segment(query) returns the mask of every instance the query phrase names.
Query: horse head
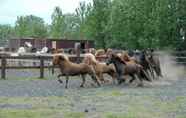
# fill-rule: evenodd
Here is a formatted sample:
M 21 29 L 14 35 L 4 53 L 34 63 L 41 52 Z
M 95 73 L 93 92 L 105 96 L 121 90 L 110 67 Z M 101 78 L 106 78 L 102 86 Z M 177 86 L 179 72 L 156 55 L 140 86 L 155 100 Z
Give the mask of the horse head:
M 55 56 L 54 54 L 53 61 L 53 65 L 57 65 L 61 64 L 62 61 L 63 63 L 69 61 L 68 57 L 66 55 L 62 55 L 56 54 Z
M 118 62 L 123 64 L 126 65 L 126 63 L 116 54 L 111 54 L 111 55 L 106 64 L 108 65 L 112 63 L 114 64 Z

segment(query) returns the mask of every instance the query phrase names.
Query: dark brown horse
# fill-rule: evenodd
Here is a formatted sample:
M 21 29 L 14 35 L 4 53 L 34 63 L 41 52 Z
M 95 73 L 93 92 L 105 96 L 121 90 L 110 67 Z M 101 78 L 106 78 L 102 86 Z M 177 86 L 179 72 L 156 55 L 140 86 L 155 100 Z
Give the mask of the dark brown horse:
M 150 64 L 151 64 L 153 69 L 154 69 L 155 72 L 158 77 L 163 77 L 160 64 L 159 56 L 156 54 L 154 54 L 154 50 L 151 49 L 149 52 L 149 54 L 148 58 L 150 62 Z
M 145 72 L 149 74 L 149 77 L 151 75 L 154 80 L 155 76 L 154 74 L 152 65 L 148 57 L 150 57 L 146 54 L 148 53 L 144 50 L 143 51 L 135 53 L 134 57 L 137 63 L 141 65 L 143 68 Z
M 112 54 L 108 62 L 107 63 L 108 65 L 112 63 L 113 63 L 116 69 L 117 75 L 117 79 L 119 84 L 122 84 L 120 83 L 125 82 L 125 80 L 124 75 L 128 75 L 132 77 L 132 79 L 128 82 L 132 83 L 136 78 L 136 74 L 137 76 L 140 79 L 141 83 L 139 84 L 143 85 L 143 80 L 151 81 L 151 80 L 143 69 L 144 68 L 140 65 L 135 63 L 127 63 L 122 60 L 118 55 L 114 54 Z

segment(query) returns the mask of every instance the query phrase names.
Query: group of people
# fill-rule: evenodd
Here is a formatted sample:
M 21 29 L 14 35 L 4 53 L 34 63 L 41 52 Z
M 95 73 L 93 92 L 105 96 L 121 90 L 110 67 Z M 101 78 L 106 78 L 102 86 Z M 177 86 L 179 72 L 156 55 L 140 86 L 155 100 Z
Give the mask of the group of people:
M 118 51 L 110 49 L 105 50 L 101 49 L 97 50 L 93 49 L 89 49 L 84 55 L 82 60 L 81 63 L 76 63 L 71 61 L 67 55 L 63 53 L 56 53 L 53 58 L 53 64 L 59 66 L 61 72 L 58 76 L 58 82 L 63 83 L 62 79 L 60 79 L 61 75 L 66 77 L 66 84 L 65 86 L 67 89 L 68 85 L 69 76 L 76 76 L 81 75 L 82 79 L 81 87 L 84 87 L 85 82 L 87 74 L 91 76 L 93 81 L 99 86 L 107 82 L 109 80 L 104 78 L 104 74 L 107 74 L 111 76 L 114 83 L 117 81 L 118 85 L 124 82 L 128 79 L 131 84 L 134 80 L 139 79 L 140 81 L 139 85 L 143 87 L 143 81 L 153 81 L 153 80 L 163 76 L 161 70 L 159 56 L 155 53 L 153 49 L 148 50 L 136 51 Z

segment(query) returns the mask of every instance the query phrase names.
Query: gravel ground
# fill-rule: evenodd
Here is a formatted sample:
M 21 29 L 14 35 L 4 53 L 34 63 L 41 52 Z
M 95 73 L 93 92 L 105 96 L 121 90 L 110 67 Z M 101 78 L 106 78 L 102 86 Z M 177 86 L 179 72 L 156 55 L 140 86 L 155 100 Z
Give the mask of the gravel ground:
M 55 99 L 51 100 L 47 100 L 47 105 L 43 108 L 56 109 L 62 108 L 61 111 L 56 114 L 60 115 L 67 112 L 76 112 L 80 113 L 89 112 L 85 117 L 89 118 L 102 118 L 102 113 L 107 114 L 106 117 L 110 118 L 110 115 L 115 118 L 119 117 L 117 113 L 127 113 L 134 112 L 133 115 L 138 110 L 140 111 L 135 114 L 138 114 L 128 118 L 147 118 L 153 116 L 152 118 L 184 118 L 186 114 L 186 80 L 183 76 L 180 80 L 160 80 L 156 81 L 152 84 L 146 82 L 143 88 L 125 84 L 119 86 L 111 84 L 103 85 L 99 88 L 90 86 L 91 81 L 89 79 L 85 88 L 79 88 L 80 82 L 81 82 L 79 78 L 74 78 L 70 80 L 69 89 L 65 89 L 64 86 L 59 83 L 54 79 L 40 80 L 2 80 L 0 83 L 0 98 L 15 99 L 19 99 L 17 100 L 24 98 L 31 99 L 31 102 L 27 102 L 23 99 L 23 102 L 13 103 L 9 99 L 6 103 L 0 102 L 0 113 L 2 109 L 9 109 L 13 110 L 18 109 L 27 109 L 27 110 L 39 107 L 40 110 L 40 100 L 45 103 L 46 102 L 45 98 L 50 98 L 51 96 L 60 97 L 64 98 L 54 103 Z M 34 98 L 39 98 L 39 101 L 34 100 L 37 103 L 33 103 L 32 104 Z M 116 116 L 112 116 L 112 114 L 117 114 Z M 37 107 L 33 105 L 38 104 Z M 63 104 L 61 108 L 60 104 Z M 123 116 L 120 117 L 123 118 Z

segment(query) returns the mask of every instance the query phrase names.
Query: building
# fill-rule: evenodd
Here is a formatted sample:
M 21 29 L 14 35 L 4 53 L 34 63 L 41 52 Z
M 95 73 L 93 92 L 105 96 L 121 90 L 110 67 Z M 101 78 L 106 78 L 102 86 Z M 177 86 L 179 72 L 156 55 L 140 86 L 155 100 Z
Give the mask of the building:
M 94 48 L 94 41 L 90 40 L 76 40 L 60 39 L 53 39 L 49 38 L 45 39 L 33 38 L 13 38 L 15 39 L 10 39 L 8 42 L 8 48 L 11 50 L 16 50 L 20 47 L 25 45 L 26 42 L 28 42 L 32 44 L 33 48 L 42 49 L 44 47 L 60 49 L 61 48 L 66 49 L 73 48 L 78 44 L 80 44 L 81 48 L 81 49 Z

